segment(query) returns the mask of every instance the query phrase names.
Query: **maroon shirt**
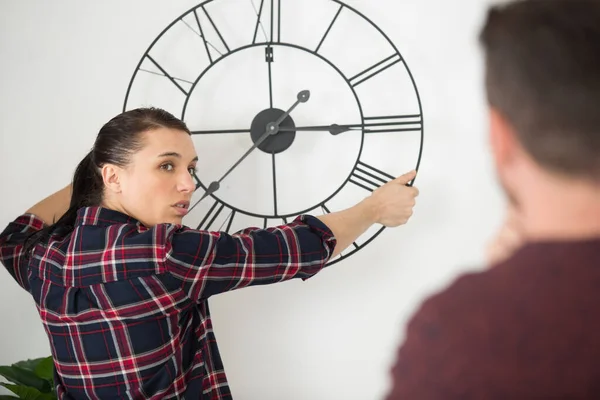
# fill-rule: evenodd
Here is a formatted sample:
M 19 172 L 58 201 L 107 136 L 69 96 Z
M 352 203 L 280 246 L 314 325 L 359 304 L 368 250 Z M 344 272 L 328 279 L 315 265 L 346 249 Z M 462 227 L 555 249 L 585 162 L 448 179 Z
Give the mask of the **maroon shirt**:
M 583 241 L 530 243 L 526 245 L 505 262 L 483 272 L 471 273 L 457 279 L 449 288 L 427 300 L 409 323 L 405 342 L 400 349 L 392 372 L 393 378 L 392 389 L 386 400 L 470 399 L 600 399 L 600 238 Z

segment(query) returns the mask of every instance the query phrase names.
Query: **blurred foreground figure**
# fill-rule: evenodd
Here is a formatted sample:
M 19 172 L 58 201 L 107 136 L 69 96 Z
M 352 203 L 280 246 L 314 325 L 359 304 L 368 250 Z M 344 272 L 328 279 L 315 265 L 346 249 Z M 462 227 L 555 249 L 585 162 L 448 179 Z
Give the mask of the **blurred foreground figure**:
M 393 380 L 387 399 L 597 399 L 600 395 L 600 192 L 600 0 L 527 0 L 490 8 L 480 39 L 485 52 L 486 88 L 489 105 L 490 138 L 497 175 L 510 203 L 506 224 L 490 247 L 490 270 L 460 277 L 444 291 L 426 300 L 408 324 L 406 338 L 399 350 L 392 370 Z

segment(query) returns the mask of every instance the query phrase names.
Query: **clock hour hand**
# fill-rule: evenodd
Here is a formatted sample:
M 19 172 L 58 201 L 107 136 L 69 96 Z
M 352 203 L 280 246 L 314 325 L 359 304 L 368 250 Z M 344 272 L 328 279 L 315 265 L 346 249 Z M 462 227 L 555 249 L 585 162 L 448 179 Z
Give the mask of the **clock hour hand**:
M 298 93 L 296 102 L 279 118 L 274 122 L 267 124 L 265 132 L 243 156 L 218 180 L 210 183 L 205 193 L 189 210 L 190 211 L 202 200 L 216 191 L 220 188 L 220 182 L 232 172 L 241 162 L 265 140 L 270 136 L 277 134 L 280 130 L 279 124 L 289 116 L 289 115 L 299 103 L 305 103 L 310 98 L 310 91 L 304 90 Z
M 324 131 L 328 132 L 333 135 L 337 135 L 344 132 L 352 130 L 362 130 L 362 125 L 344 125 L 332 124 L 330 125 L 320 126 L 298 127 L 280 127 L 279 131 L 283 132 L 298 131 Z

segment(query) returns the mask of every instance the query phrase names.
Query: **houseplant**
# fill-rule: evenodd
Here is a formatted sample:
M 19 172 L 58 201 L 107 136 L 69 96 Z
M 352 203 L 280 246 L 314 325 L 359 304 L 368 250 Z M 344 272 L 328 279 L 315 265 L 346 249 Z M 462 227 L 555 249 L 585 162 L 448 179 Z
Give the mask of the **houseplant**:
M 0 385 L 11 391 L 15 395 L 0 395 L 0 400 L 9 399 L 48 400 L 53 400 L 57 399 L 54 391 L 53 372 L 53 364 L 52 357 L 46 357 L 21 361 L 9 366 L 0 366 L 0 376 L 6 379 L 9 383 L 0 382 Z

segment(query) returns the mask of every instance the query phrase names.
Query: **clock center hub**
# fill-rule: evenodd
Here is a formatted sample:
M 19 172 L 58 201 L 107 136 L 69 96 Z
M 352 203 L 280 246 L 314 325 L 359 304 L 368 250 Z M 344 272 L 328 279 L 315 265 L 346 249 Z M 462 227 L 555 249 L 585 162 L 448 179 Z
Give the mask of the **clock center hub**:
M 251 125 L 251 137 L 254 144 L 264 135 L 267 130 L 273 130 L 284 127 L 288 129 L 295 128 L 295 123 L 289 114 L 277 127 L 275 123 L 281 116 L 285 114 L 285 111 L 274 108 L 268 108 L 258 113 L 254 118 Z M 268 153 L 280 153 L 289 148 L 295 140 L 296 131 L 279 131 L 267 137 L 263 142 L 258 145 L 258 149 Z

